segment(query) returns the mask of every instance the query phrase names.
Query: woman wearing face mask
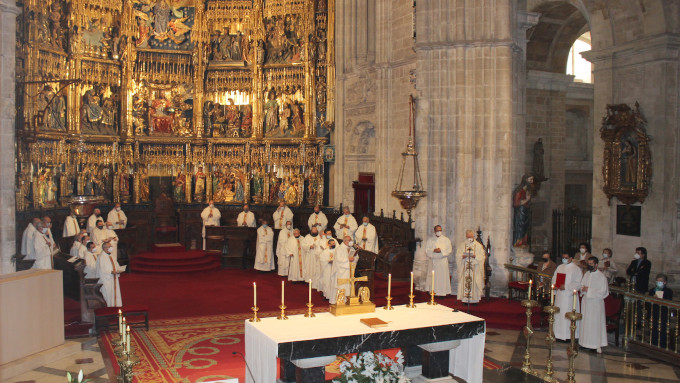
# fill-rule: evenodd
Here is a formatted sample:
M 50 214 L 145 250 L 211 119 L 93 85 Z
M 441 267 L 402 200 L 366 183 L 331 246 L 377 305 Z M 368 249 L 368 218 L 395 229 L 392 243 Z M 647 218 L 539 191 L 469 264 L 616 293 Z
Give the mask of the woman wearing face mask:
M 610 284 L 614 283 L 614 281 L 617 275 L 618 271 L 616 264 L 612 259 L 613 255 L 611 248 L 605 248 L 602 253 L 602 260 L 600 264 L 599 270 L 604 274 Z
M 649 282 L 649 276 L 651 268 L 651 263 L 647 258 L 647 250 L 643 247 L 637 247 L 633 256 L 633 260 L 630 264 L 627 270 L 627 275 L 630 276 L 630 282 L 635 286 L 635 291 L 641 294 L 647 293 L 649 288 L 648 284 Z
M 579 244 L 579 251 L 574 257 L 574 261 L 581 269 L 584 274 L 587 270 L 587 260 L 592 256 L 590 246 L 588 243 L 583 242 Z
M 651 344 L 659 346 L 657 347 L 665 348 L 667 343 L 666 330 L 668 319 L 668 307 L 661 307 L 661 325 L 660 332 L 659 329 L 659 305 L 652 305 L 652 333 Z M 672 300 L 673 296 L 673 291 L 666 286 L 667 282 L 667 275 L 661 273 L 656 276 L 655 286 L 649 290 L 649 295 L 661 299 Z M 660 339 L 659 338 L 659 331 L 661 334 Z

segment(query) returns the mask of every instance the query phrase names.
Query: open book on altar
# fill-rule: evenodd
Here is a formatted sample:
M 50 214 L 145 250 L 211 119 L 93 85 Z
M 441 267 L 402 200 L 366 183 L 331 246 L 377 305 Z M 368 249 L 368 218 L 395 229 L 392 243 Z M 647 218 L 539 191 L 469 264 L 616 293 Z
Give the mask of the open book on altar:
M 561 288 L 561 287 L 565 285 L 566 275 L 565 273 L 557 273 L 554 289 L 557 290 Z

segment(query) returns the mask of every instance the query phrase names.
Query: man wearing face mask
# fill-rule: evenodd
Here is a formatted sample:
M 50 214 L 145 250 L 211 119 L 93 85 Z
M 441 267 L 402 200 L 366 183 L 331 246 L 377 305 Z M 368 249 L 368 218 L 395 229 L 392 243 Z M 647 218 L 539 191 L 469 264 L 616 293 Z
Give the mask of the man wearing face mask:
M 22 235 L 21 254 L 24 255 L 26 260 L 35 259 L 33 243 L 33 237 L 39 232 L 38 227 L 40 223 L 40 219 L 36 217 L 32 219 L 31 223 L 28 224 Z
M 81 241 L 83 234 L 79 233 L 74 236 L 74 240 L 71 248 L 69 252 L 69 255 L 73 257 L 78 257 L 79 250 L 81 246 Z
M 350 264 L 354 264 L 356 266 L 359 258 L 356 254 L 356 250 L 353 242 L 350 236 L 348 235 L 343 238 L 343 243 L 338 246 L 335 250 L 335 254 L 332 265 L 331 288 L 329 300 L 331 304 L 336 304 L 337 294 L 340 289 L 344 289 L 346 297 L 352 293 L 350 290 L 351 286 L 349 283 L 343 284 L 338 284 L 338 279 L 346 279 L 350 278 Z
M 206 238 L 205 240 L 206 233 L 205 226 L 219 226 L 220 222 L 221 214 L 219 210 L 214 205 L 214 201 L 210 200 L 208 206 L 202 211 L 201 216 L 203 223 L 202 229 L 203 245 L 203 250 L 207 249 L 206 248 Z
M 293 221 L 294 216 L 292 211 L 286 206 L 285 201 L 281 200 L 277 209 L 273 214 L 274 228 L 277 229 L 282 229 L 287 221 Z
M 278 263 L 278 275 L 283 276 L 288 276 L 289 270 L 290 258 L 287 252 L 287 244 L 289 239 L 293 237 L 292 221 L 287 221 L 283 229 L 281 229 L 278 235 L 276 250 L 276 254 Z
M 273 229 L 269 227 L 267 221 L 263 219 L 261 225 L 257 230 L 257 239 L 255 261 L 254 269 L 262 271 L 270 271 L 274 269 L 274 262 L 273 243 L 274 233 Z
M 80 229 L 78 221 L 75 212 L 71 210 L 69 215 L 65 219 L 63 227 L 62 237 L 67 237 L 74 236 L 80 233 Z
M 35 258 L 35 262 L 32 268 L 41 269 L 52 269 L 52 254 L 53 242 L 47 237 L 48 231 L 46 226 L 45 228 L 44 222 L 40 221 L 37 228 L 37 232 L 33 236 L 32 241 L 33 239 L 32 246 L 33 248 L 32 253 Z
M 303 267 L 303 238 L 300 237 L 300 229 L 293 229 L 293 237 L 289 238 L 286 244 L 286 254 L 288 254 L 289 261 L 288 276 L 288 280 L 293 281 L 304 281 Z
M 334 225 L 335 234 L 337 238 L 343 238 L 346 236 L 354 237 L 354 234 L 358 227 L 356 219 L 351 215 L 348 207 L 343 207 L 343 215 L 339 217 Z
M 332 298 L 332 279 L 333 262 L 335 255 L 335 250 L 337 245 L 337 241 L 331 237 L 330 239 L 326 238 L 321 242 L 324 244 L 323 249 L 319 256 L 320 268 L 319 289 L 328 300 Z
M 311 279 L 313 288 L 318 290 L 320 269 L 319 256 L 322 250 L 320 245 L 322 241 L 318 234 L 317 228 L 313 227 L 308 235 L 303 238 L 303 279 L 307 280 Z
M 616 264 L 612 259 L 613 255 L 612 250 L 608 248 L 604 248 L 602 255 L 602 261 L 599 266 L 599 270 L 604 274 L 607 279 L 609 284 L 613 283 L 617 275 L 618 271 Z
M 460 244 L 457 250 L 456 259 L 457 275 L 458 279 L 457 286 L 457 298 L 463 302 L 475 304 L 479 302 L 484 292 L 485 279 L 484 272 L 484 266 L 486 258 L 486 253 L 482 244 L 474 239 L 474 230 L 466 230 L 465 234 L 466 238 L 464 243 Z
M 91 235 L 92 242 L 96 245 L 99 250 L 101 250 L 103 244 L 111 242 L 109 231 L 105 227 L 103 222 L 97 220 L 96 228 Z
M 568 253 L 563 253 L 561 259 L 562 263 L 558 266 L 550 284 L 555 285 L 555 304 L 560 310 L 560 314 L 555 316 L 554 327 L 555 338 L 564 342 L 571 338 L 570 329 L 571 322 L 563 315 L 572 310 L 573 304 L 573 296 L 574 292 L 580 290 L 582 275 L 581 270 L 574 262 L 573 256 Z M 579 338 L 579 331 L 580 321 L 577 321 L 576 336 L 574 337 Z M 576 312 L 580 312 L 580 306 L 577 298 L 576 303 Z
M 91 235 L 93 234 L 95 229 L 96 229 L 97 223 L 99 221 L 103 222 L 103 218 L 101 215 L 101 211 L 99 208 L 95 208 L 92 215 L 88 218 L 87 225 L 87 232 Z
M 81 236 L 80 243 L 81 244 L 78 251 L 78 257 L 84 260 L 86 256 L 88 251 L 87 245 L 91 242 L 90 237 L 86 234 Z
M 654 345 L 658 345 L 658 347 L 665 348 L 667 344 L 667 338 L 666 331 L 667 333 L 668 307 L 661 307 L 661 326 L 659 332 L 659 305 L 654 305 L 651 307 L 652 323 L 652 334 L 651 343 Z M 661 272 L 655 279 L 655 287 L 649 290 L 649 295 L 659 299 L 673 300 L 673 291 L 666 286 L 667 282 L 667 276 Z M 659 333 L 661 334 L 660 339 L 659 338 Z
M 114 230 L 126 228 L 127 222 L 128 220 L 125 213 L 122 211 L 120 203 L 116 203 L 113 210 L 109 212 L 107 217 L 107 221 L 113 223 L 113 228 Z
M 97 271 L 97 259 L 99 254 L 96 254 L 96 246 L 93 242 L 89 242 L 86 246 L 87 250 L 85 253 L 85 259 L 84 277 L 90 279 L 98 278 Z
M 42 220 L 43 224 L 43 225 L 47 230 L 45 234 L 52 244 L 53 248 L 53 252 L 56 248 L 56 243 L 53 235 L 51 229 L 52 225 L 50 216 L 44 216 Z
M 542 255 L 542 261 L 538 263 L 537 271 L 541 273 L 550 275 L 551 279 L 557 267 L 556 263 L 552 261 L 551 257 L 549 252 L 544 252 Z M 539 282 L 541 286 L 542 286 L 550 282 L 550 279 L 541 276 Z
M 245 204 L 243 207 L 243 211 L 239 213 L 236 221 L 238 226 L 245 227 L 256 227 L 256 222 L 254 214 L 249 210 L 249 205 Z
M 362 223 L 360 227 L 355 231 L 355 242 L 361 249 L 369 251 L 378 254 L 378 241 L 377 232 L 375 226 L 370 223 L 367 215 L 362 218 Z
M 434 237 L 428 238 L 425 248 L 426 255 L 428 258 L 428 266 L 425 285 L 427 289 L 432 289 L 432 273 L 434 270 L 434 293 L 438 296 L 444 296 L 452 293 L 451 281 L 449 267 L 449 256 L 452 252 L 452 245 L 450 240 L 443 234 L 441 225 L 434 226 Z
M 579 251 L 574 257 L 574 261 L 581 269 L 584 274 L 587 270 L 587 260 L 592 256 L 589 244 L 583 242 L 579 244 Z
M 597 353 L 601 353 L 601 347 L 607 346 L 606 318 L 605 313 L 604 299 L 609 295 L 608 282 L 605 276 L 597 268 L 599 262 L 598 258 L 591 256 L 587 261 L 587 272 L 583 277 L 581 283 L 580 294 L 583 298 L 581 310 L 583 315 L 579 340 L 579 344 L 584 348 L 595 349 Z
M 328 224 L 328 220 L 326 216 L 320 209 L 320 205 L 314 205 L 314 212 L 310 216 L 308 220 L 308 225 L 311 232 L 312 227 L 316 227 L 319 233 L 324 233 Z
M 651 268 L 651 263 L 647 258 L 647 250 L 643 247 L 637 247 L 633 256 L 634 260 L 632 261 L 627 269 L 627 274 L 630 278 L 631 283 L 633 284 L 636 292 L 643 294 L 648 293 L 649 276 Z
M 102 251 L 97 257 L 97 273 L 99 280 L 102 285 L 101 290 L 108 307 L 118 307 L 123 306 L 120 290 L 119 276 L 124 270 L 111 254 L 111 245 L 108 243 L 104 243 L 102 247 Z

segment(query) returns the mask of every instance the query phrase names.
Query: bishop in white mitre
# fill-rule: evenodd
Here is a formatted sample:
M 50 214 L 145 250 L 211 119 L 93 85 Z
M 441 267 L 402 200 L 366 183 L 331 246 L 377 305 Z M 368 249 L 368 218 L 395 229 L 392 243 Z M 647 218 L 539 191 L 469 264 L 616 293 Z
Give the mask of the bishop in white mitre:
M 71 211 L 69 215 L 65 219 L 63 227 L 62 237 L 64 238 L 74 236 L 80 233 L 80 229 L 78 221 L 74 211 Z
M 328 220 L 326 216 L 320 209 L 320 205 L 314 205 L 314 211 L 308 219 L 308 226 L 310 230 L 314 227 L 317 227 L 318 233 L 323 234 L 325 231 L 328 224 Z
M 435 236 L 428 238 L 425 248 L 426 254 L 428 258 L 428 270 L 426 280 L 426 285 L 429 290 L 434 285 L 434 292 L 436 296 L 443 296 L 451 294 L 451 286 L 449 266 L 449 257 L 452 252 L 452 245 L 450 240 L 443 234 L 441 225 L 438 225 L 433 228 Z M 434 283 L 432 285 L 432 273 L 434 270 Z
M 111 245 L 108 243 L 104 243 L 102 250 L 97 257 L 97 274 L 102 285 L 101 290 L 108 307 L 119 307 L 123 306 L 120 288 L 119 278 L 123 270 L 111 253 Z
M 268 225 L 266 220 L 262 220 L 262 224 L 257 230 L 257 237 L 255 261 L 254 268 L 261 271 L 270 271 L 275 268 L 273 246 L 274 231 Z
M 114 230 L 122 229 L 126 228 L 128 219 L 126 215 L 122 209 L 120 203 L 116 203 L 113 209 L 108 213 L 107 218 L 107 222 L 112 222 Z
M 206 233 L 205 226 L 219 226 L 220 222 L 221 215 L 220 210 L 214 207 L 214 201 L 210 200 L 208 206 L 202 211 L 201 216 L 203 223 L 202 227 L 203 249 L 204 251 L 206 248 Z
M 474 239 L 474 232 L 471 230 L 466 230 L 466 240 L 458 247 L 456 255 L 457 279 L 457 299 L 465 303 L 478 303 L 483 295 L 485 283 L 485 275 L 484 268 L 486 257 L 486 251 L 483 245 Z
M 33 218 L 31 222 L 27 226 L 22 235 L 21 254 L 25 256 L 27 260 L 31 259 L 35 259 L 33 251 L 33 237 L 38 231 L 38 227 L 40 223 L 40 218 Z
M 378 239 L 377 232 L 375 226 L 371 224 L 369 219 L 366 215 L 362 219 L 362 223 L 355 232 L 355 242 L 361 249 L 369 251 L 378 254 Z
M 292 211 L 286 205 L 284 201 L 280 201 L 277 210 L 273 213 L 274 229 L 280 229 L 284 228 L 287 221 L 293 221 L 294 216 Z
M 236 221 L 237 226 L 242 227 L 256 227 L 256 220 L 254 214 L 250 210 L 248 204 L 244 204 L 243 209 L 238 215 Z
M 343 215 L 339 217 L 334 225 L 335 234 L 337 238 L 343 238 L 346 236 L 354 237 L 354 234 L 358 227 L 356 219 L 351 215 L 348 207 L 343 207 Z
M 335 255 L 335 250 L 338 244 L 336 240 L 332 237 L 330 229 L 328 230 L 321 243 L 322 250 L 319 256 L 320 270 L 318 290 L 322 292 L 327 299 L 330 299 L 332 295 L 332 279 L 333 263 Z
M 565 316 L 566 313 L 572 311 L 574 301 L 573 297 L 575 292 L 580 290 L 581 285 L 582 273 L 581 269 L 577 264 L 573 262 L 573 254 L 566 253 L 562 255 L 562 262 L 554 272 L 551 284 L 556 285 L 555 294 L 555 306 L 559 307 L 560 311 L 555 317 L 553 330 L 556 338 L 565 341 L 571 339 L 570 327 L 571 323 Z M 564 274 L 564 283 L 558 286 L 556 284 L 559 274 Z M 577 298 L 575 301 L 575 311 L 580 313 L 580 305 Z M 577 326 L 575 336 L 578 339 L 579 333 L 580 321 L 577 321 Z
M 292 221 L 287 221 L 284 228 L 279 231 L 278 239 L 277 240 L 276 253 L 278 265 L 278 275 L 283 276 L 288 276 L 290 259 L 289 255 L 287 251 L 287 243 L 289 239 L 293 237 Z
M 606 320 L 604 300 L 609 294 L 607 277 L 597 268 L 599 261 L 597 257 L 590 257 L 587 261 L 587 271 L 582 279 L 581 284 L 580 294 L 583 298 L 581 310 L 582 316 L 579 343 L 584 348 L 594 349 L 601 354 L 601 347 L 608 346 L 606 326 Z
M 289 238 L 286 244 L 286 252 L 288 255 L 289 261 L 288 280 L 293 281 L 304 281 L 303 266 L 303 239 L 300 235 L 300 229 L 293 229 L 293 237 Z
M 332 272 L 330 294 L 329 300 L 331 304 L 336 304 L 338 291 L 343 288 L 346 297 L 351 295 L 351 284 L 349 283 L 339 284 L 338 279 L 350 279 L 351 263 L 355 266 L 358 262 L 359 257 L 356 253 L 356 249 L 350 236 L 348 235 L 344 237 L 344 238 L 342 243 L 335 249 L 335 253 L 332 265 Z
M 305 236 L 303 242 L 304 257 L 303 262 L 303 278 L 307 281 L 311 279 L 313 288 L 318 290 L 319 282 L 320 267 L 319 260 L 319 255 L 322 249 L 321 244 L 322 240 L 318 233 L 317 227 L 313 227 L 310 234 Z
M 35 260 L 33 268 L 40 269 L 52 269 L 52 250 L 54 245 L 47 235 L 48 231 L 43 222 L 41 221 L 38 225 L 36 233 L 32 236 L 32 253 Z

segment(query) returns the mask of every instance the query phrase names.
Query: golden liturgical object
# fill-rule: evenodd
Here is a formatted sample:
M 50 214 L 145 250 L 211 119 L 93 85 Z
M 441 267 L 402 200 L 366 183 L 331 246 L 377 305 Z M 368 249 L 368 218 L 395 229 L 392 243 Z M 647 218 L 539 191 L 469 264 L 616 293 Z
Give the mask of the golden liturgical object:
M 345 298 L 344 294 L 338 294 L 338 298 L 336 304 L 330 305 L 330 313 L 337 316 L 343 315 L 356 314 L 375 312 L 375 304 L 370 301 L 370 290 L 366 287 L 361 287 L 359 291 L 359 295 L 356 295 L 354 286 L 355 282 L 364 281 L 368 281 L 367 276 L 359 277 L 354 277 L 355 266 L 352 262 L 350 265 L 350 278 L 344 279 L 338 279 L 338 285 L 350 283 L 350 296 L 347 297 L 348 303 L 345 303 Z
M 409 133 L 409 141 L 407 145 L 406 151 L 402 153 L 402 164 L 399 175 L 397 184 L 394 191 L 390 194 L 399 200 L 400 204 L 407 212 L 411 222 L 411 213 L 421 199 L 427 196 L 427 192 L 423 188 L 418 162 L 418 154 L 415 148 L 415 106 L 413 96 L 410 96 L 409 104 L 410 108 Z M 406 189 L 402 188 L 403 181 L 407 164 L 412 162 L 408 171 L 408 175 L 412 171 L 413 177 L 411 189 Z

